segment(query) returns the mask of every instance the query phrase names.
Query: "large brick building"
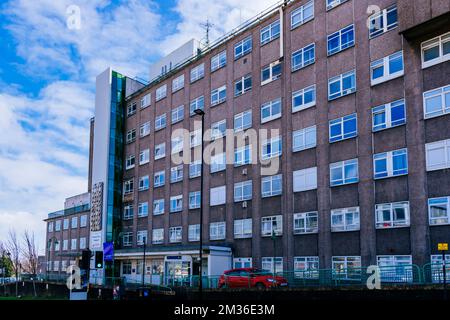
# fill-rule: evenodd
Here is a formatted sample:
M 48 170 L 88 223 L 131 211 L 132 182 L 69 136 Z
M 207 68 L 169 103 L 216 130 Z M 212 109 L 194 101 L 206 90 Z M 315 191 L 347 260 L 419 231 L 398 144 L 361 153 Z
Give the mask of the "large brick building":
M 227 268 L 251 265 L 271 270 L 302 270 L 310 268 L 333 268 L 339 270 L 357 266 L 423 264 L 439 260 L 436 243 L 450 241 L 450 47 L 449 1 L 365 0 L 303 0 L 282 2 L 212 45 L 198 50 L 192 41 L 153 66 L 150 74 L 158 76 L 145 86 L 108 69 L 97 78 L 96 110 L 90 167 L 92 171 L 91 250 L 100 251 L 104 242 L 115 242 L 114 262 L 90 273 L 97 279 L 114 274 L 138 279 L 142 271 L 143 245 L 146 241 L 146 281 L 198 274 L 199 214 L 200 200 L 204 206 L 204 275 L 217 275 Z M 228 128 L 235 131 L 277 129 L 250 147 L 234 149 L 226 155 L 217 150 L 211 162 L 205 163 L 203 172 L 205 193 L 200 194 L 200 162 L 193 160 L 180 166 L 173 163 L 173 156 L 181 152 L 194 154 L 200 147 L 195 124 L 201 118 L 192 112 L 200 107 L 205 113 L 205 129 L 211 128 L 216 142 Z M 267 176 L 261 173 L 260 159 L 280 159 L 278 171 Z M 171 134 L 180 127 L 192 133 L 187 145 Z M 223 163 L 224 158 L 232 159 L 231 163 Z

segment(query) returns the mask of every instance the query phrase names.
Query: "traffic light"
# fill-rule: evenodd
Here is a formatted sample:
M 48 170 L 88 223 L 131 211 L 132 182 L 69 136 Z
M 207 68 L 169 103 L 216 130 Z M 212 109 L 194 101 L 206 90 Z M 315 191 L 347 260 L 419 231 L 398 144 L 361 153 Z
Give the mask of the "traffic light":
M 95 254 L 95 268 L 99 269 L 103 268 L 103 251 L 96 251 Z
M 80 266 L 80 269 L 85 270 L 89 270 L 90 268 L 91 251 L 88 249 L 82 251 L 82 258 Z

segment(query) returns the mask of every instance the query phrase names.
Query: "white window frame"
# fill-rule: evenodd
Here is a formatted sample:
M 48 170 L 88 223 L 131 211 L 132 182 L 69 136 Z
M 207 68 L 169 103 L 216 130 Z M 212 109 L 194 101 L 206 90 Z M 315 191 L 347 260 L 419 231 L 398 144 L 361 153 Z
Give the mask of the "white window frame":
M 312 43 L 292 53 L 291 60 L 291 72 L 294 72 L 304 68 L 315 63 L 315 43 Z M 312 60 L 307 60 L 309 61 L 305 62 L 305 52 L 310 51 L 311 49 L 313 56 Z M 301 60 L 299 64 L 294 64 L 294 60 L 299 54 L 301 58 L 300 60 Z
M 151 126 L 150 121 L 146 122 L 140 126 L 140 137 L 144 137 L 150 134 Z
M 280 21 L 279 19 L 262 28 L 260 32 L 260 40 L 261 46 L 262 46 L 278 38 L 280 35 L 281 30 L 280 29 Z M 268 34 L 268 37 L 265 37 L 266 34 Z
M 80 227 L 86 227 L 87 225 L 87 215 L 84 215 L 80 216 Z
M 174 124 L 183 120 L 184 118 L 184 105 L 181 105 L 177 107 L 173 109 L 172 108 L 171 115 L 171 123 Z
M 345 208 L 335 209 L 331 210 L 331 218 L 330 222 L 331 226 L 331 232 L 341 232 L 356 231 L 360 230 L 360 207 L 353 207 L 351 208 Z M 340 217 L 340 223 L 334 223 L 334 217 Z M 352 224 L 347 220 L 347 216 L 351 216 Z
M 429 224 L 430 226 L 441 225 L 446 225 L 450 224 L 450 196 L 446 196 L 442 197 L 430 198 L 428 200 L 428 210 Z M 445 207 L 446 211 L 445 216 L 437 216 L 437 217 L 432 215 L 432 207 L 438 205 L 441 207 Z
M 185 77 L 184 74 L 183 74 L 172 80 L 172 93 L 174 93 L 184 88 Z
M 188 241 L 191 242 L 195 242 L 200 240 L 200 224 L 196 224 L 192 225 L 189 225 L 188 228 Z
M 130 179 L 125 181 L 124 180 L 123 187 L 124 185 L 123 190 L 125 195 L 128 194 L 133 193 L 134 191 L 134 180 L 132 179 Z
M 281 98 L 279 98 L 265 103 L 261 105 L 261 122 L 262 124 L 280 118 L 282 115 L 282 103 Z M 279 104 L 280 108 L 280 112 L 278 113 L 273 113 L 273 109 L 275 104 Z M 263 115 L 263 110 L 266 110 L 264 109 L 268 109 L 270 110 L 270 114 L 268 117 L 264 118 Z
M 332 9 L 343 3 L 344 3 L 349 0 L 326 0 L 326 9 L 327 11 Z
M 371 62 L 370 70 L 371 78 L 371 86 L 374 86 L 384 82 L 389 81 L 404 75 L 404 64 L 403 51 L 399 51 L 390 55 L 378 60 Z M 392 73 L 391 74 L 390 67 L 390 60 L 399 58 L 401 56 L 402 66 L 402 70 Z M 376 79 L 373 78 L 374 69 L 379 68 L 381 65 L 383 68 L 383 76 Z
M 165 210 L 165 200 L 163 199 L 155 199 L 153 202 L 153 207 L 152 214 L 155 215 L 159 215 L 164 214 Z
M 291 12 L 290 20 L 291 24 L 291 30 L 302 25 L 311 20 L 314 19 L 314 1 L 312 0 L 299 7 Z M 311 9 L 312 6 L 312 15 L 307 17 L 305 17 L 305 13 L 306 9 Z M 294 19 L 298 14 L 300 17 L 299 21 L 294 23 Z
M 221 68 L 226 66 L 227 62 L 227 57 L 226 50 L 223 50 L 223 51 L 219 53 L 211 58 L 211 72 L 213 72 Z
M 372 108 L 372 132 L 376 132 L 388 129 L 406 124 L 406 107 L 404 98 L 399 100 L 382 105 Z M 402 106 L 404 111 L 404 116 L 403 121 L 397 120 L 397 123 L 393 123 L 392 118 L 392 109 Z M 384 114 L 385 122 L 377 125 L 375 125 L 375 116 L 378 114 Z
M 198 109 L 203 110 L 204 110 L 204 97 L 203 95 L 193 99 L 190 103 L 190 116 L 196 115 L 194 111 Z
M 211 156 L 210 165 L 210 173 L 214 173 L 226 170 L 226 154 L 224 151 L 223 153 L 217 154 L 213 156 Z
M 369 39 L 372 39 L 377 37 L 391 30 L 395 29 L 398 25 L 398 12 L 397 7 L 398 6 L 394 5 L 380 11 L 369 17 Z M 395 22 L 388 25 L 387 23 L 388 19 L 388 13 L 395 11 L 393 10 L 397 11 L 397 19 Z M 372 33 L 371 26 L 378 26 L 378 28 L 373 32 Z M 383 25 L 381 27 L 381 21 Z
M 448 140 L 443 140 L 425 144 L 426 154 L 426 167 L 427 171 L 432 171 L 450 168 L 450 139 L 446 139 Z M 441 148 L 444 153 L 444 158 L 439 160 L 441 161 L 433 165 L 431 165 L 431 158 L 430 151 L 440 150 Z
M 445 86 L 441 87 L 427 91 L 423 93 L 423 98 L 424 118 L 427 119 L 432 118 L 448 114 L 450 113 L 450 104 L 446 107 L 446 96 L 450 96 L 450 84 Z M 437 111 L 427 112 L 427 102 L 431 99 L 440 99 L 441 108 Z
M 354 138 L 358 136 L 358 128 L 357 113 L 354 113 L 340 118 L 334 119 L 329 121 L 329 144 L 334 143 L 345 140 Z M 353 122 L 351 121 L 356 121 L 355 127 L 355 131 L 347 132 L 345 132 L 345 124 L 348 122 Z M 334 126 L 339 126 L 341 132 L 337 135 L 332 136 L 332 127 L 336 127 Z
M 202 173 L 201 170 L 201 160 L 197 160 L 192 162 L 189 164 L 189 178 L 192 179 L 198 177 L 200 177 Z M 192 170 L 195 168 L 195 171 Z
M 375 154 L 373 156 L 374 180 L 393 177 L 407 175 L 409 170 L 408 157 L 408 152 L 406 148 L 401 149 L 387 152 Z M 394 161 L 394 156 L 401 156 L 406 154 L 406 169 L 401 169 L 407 171 L 405 172 L 396 174 L 393 167 Z M 386 161 L 386 176 L 377 177 L 376 175 L 381 173 L 376 173 L 376 161 Z
M 169 230 L 169 242 L 172 243 L 177 243 L 182 242 L 182 227 L 180 226 L 176 226 L 178 227 L 170 227 Z
M 252 263 L 252 258 L 249 258 L 240 257 L 236 258 L 233 258 L 233 268 L 237 269 L 240 268 L 251 268 L 253 264 Z
M 312 148 L 315 148 L 317 144 L 317 129 L 315 125 L 314 126 L 308 127 L 303 129 L 297 130 L 293 132 L 293 152 L 297 152 L 305 150 Z M 307 136 L 311 135 L 312 133 L 314 137 L 314 142 L 310 143 L 307 144 Z M 296 144 L 297 140 L 301 140 L 301 141 L 300 145 Z
M 202 139 L 202 131 L 203 130 L 200 129 L 190 132 L 190 148 L 194 148 L 201 145 Z
M 239 79 L 234 82 L 234 97 L 237 97 L 244 94 L 252 89 L 252 75 L 250 74 L 248 74 Z M 237 87 L 240 83 L 242 89 L 238 90 Z M 246 85 L 247 83 L 247 87 Z M 248 85 L 249 83 L 249 87 Z
M 170 168 L 170 183 L 175 183 L 179 182 L 183 180 L 183 164 Z
M 361 256 L 332 256 L 332 266 L 333 272 L 332 277 L 333 279 L 348 280 L 356 280 L 361 281 Z M 336 267 L 340 265 L 344 266 L 340 270 Z M 355 264 L 355 266 L 350 266 L 350 264 Z
M 184 141 L 184 137 L 182 136 L 175 136 L 177 137 L 172 137 L 171 142 L 171 154 L 175 154 L 179 153 L 183 151 Z
M 211 124 L 211 140 L 214 140 L 219 139 L 225 136 L 226 134 L 227 127 L 226 123 L 226 119 L 222 119 L 224 120 L 221 120 Z
M 248 110 L 243 112 L 235 115 L 234 118 L 234 132 L 238 132 L 243 131 L 251 127 L 252 127 L 252 110 L 250 109 Z M 238 121 L 242 123 L 242 125 L 237 125 L 237 123 Z M 245 119 L 247 119 L 247 123 L 246 124 Z
M 137 230 L 137 235 L 136 239 L 137 241 L 137 245 L 140 246 L 144 245 L 144 238 L 145 240 L 145 244 L 148 244 L 148 231 L 146 230 L 139 230 L 138 232 Z
M 234 220 L 234 239 L 239 239 L 252 238 L 252 221 L 251 217 L 246 219 L 240 219 Z
M 357 158 L 355 158 L 330 164 L 330 187 L 335 187 L 349 184 L 358 183 L 359 181 L 359 162 Z M 342 183 L 339 184 L 333 183 L 332 177 L 332 173 L 333 169 L 337 169 L 338 168 L 342 169 L 341 170 L 342 176 Z M 355 165 L 356 163 L 356 169 L 357 167 L 356 173 L 356 177 L 346 177 L 345 174 L 346 169 L 345 171 L 346 166 Z M 356 179 L 356 181 L 352 180 Z
M 210 223 L 210 235 L 209 239 L 212 241 L 217 240 L 224 240 L 226 236 L 226 222 L 222 221 L 220 222 L 216 222 Z
M 139 155 L 139 165 L 143 165 L 144 164 L 149 163 L 150 159 L 150 150 L 148 149 L 144 149 L 146 150 L 142 150 Z
M 401 228 L 410 226 L 410 210 L 409 201 L 401 201 L 403 202 L 398 202 L 378 204 L 375 205 L 375 223 L 376 229 L 382 229 Z M 399 220 L 395 219 L 395 209 L 403 209 L 405 213 L 405 220 Z M 390 216 L 389 220 L 385 220 L 379 221 L 379 214 L 383 215 L 383 210 L 389 209 Z
M 140 191 L 144 191 L 149 189 L 150 185 L 149 176 L 147 175 L 139 178 L 138 190 Z
M 191 69 L 190 74 L 190 82 L 193 83 L 203 78 L 204 76 L 204 63 L 201 64 Z
M 354 69 L 350 71 L 328 79 L 328 100 L 331 101 L 345 96 L 353 93 L 356 92 L 356 73 Z M 350 88 L 343 90 L 343 79 L 349 77 L 353 77 L 354 86 Z M 336 82 L 339 82 L 340 90 L 337 96 L 335 93 L 335 96 L 331 96 L 331 85 Z
M 274 262 L 274 257 L 262 257 L 261 262 L 262 269 L 267 271 L 271 273 L 275 273 L 275 274 L 284 272 L 283 271 L 283 257 L 275 257 L 275 261 Z M 274 264 L 275 266 L 275 271 L 274 268 Z
M 277 196 L 282 194 L 282 185 L 283 181 L 282 178 L 282 174 L 278 174 L 276 175 L 263 177 L 261 180 L 261 193 L 262 198 Z M 280 180 L 280 189 L 278 190 L 274 190 L 274 181 L 275 179 Z M 264 191 L 264 185 L 266 185 L 267 184 L 271 185 L 270 186 L 270 190 L 268 191 Z
M 269 139 L 263 141 L 261 145 L 261 156 L 262 160 L 267 160 L 271 158 L 278 157 L 282 156 L 282 137 L 280 136 L 276 136 L 278 137 L 273 137 Z M 268 149 L 270 145 L 270 152 L 268 152 Z M 278 145 L 278 148 L 273 147 Z
M 138 203 L 138 217 L 144 217 L 148 216 L 148 202 L 142 202 Z
M 224 85 L 211 91 L 211 107 L 216 106 L 226 101 L 227 95 L 226 85 Z M 224 93 L 224 95 L 221 99 L 221 97 Z
M 156 115 L 155 122 L 155 131 L 157 131 L 161 130 L 165 128 L 167 124 L 167 120 L 165 112 L 164 114 L 157 116 Z
M 135 167 L 135 155 L 130 155 L 126 158 L 125 169 L 127 170 L 131 169 Z
M 294 268 L 294 277 L 298 279 L 298 278 L 305 279 L 319 279 L 319 256 L 298 256 L 293 258 Z
M 261 69 L 261 86 L 265 85 L 269 83 L 277 80 L 281 78 L 282 74 L 282 66 L 280 61 L 275 61 L 266 66 Z M 268 69 L 269 71 L 269 78 L 265 80 L 263 80 L 263 73 Z M 274 74 L 274 68 L 280 66 L 280 73 L 278 74 Z
M 152 244 L 163 244 L 164 242 L 164 229 L 162 228 L 152 229 Z
M 201 192 L 199 191 L 192 191 L 194 192 L 189 192 L 189 209 L 199 209 L 201 206 Z
M 176 196 L 171 196 L 170 199 L 170 208 L 169 212 L 172 213 L 181 212 L 183 208 L 183 195 L 178 195 Z M 172 205 L 175 204 L 175 206 Z
M 437 64 L 445 62 L 450 60 L 450 52 L 445 55 L 443 51 L 444 43 L 450 42 L 450 32 L 449 32 L 421 43 L 421 51 L 422 65 L 422 69 L 424 69 Z M 437 46 L 439 46 L 439 55 L 438 57 L 428 61 L 425 61 L 424 51 Z
M 154 160 L 162 159 L 163 158 L 166 156 L 165 143 L 164 141 L 163 143 L 157 144 L 155 147 L 155 151 Z
M 127 107 L 127 115 L 128 117 L 135 114 L 137 111 L 137 103 L 135 102 L 130 103 Z
M 339 30 L 328 35 L 327 36 L 327 56 L 331 56 L 339 53 L 347 49 L 355 46 L 355 36 L 356 36 L 354 24 L 350 24 Z M 330 51 L 328 46 L 330 39 L 338 37 L 339 46 L 334 51 Z M 346 32 L 345 33 L 349 32 L 352 31 L 353 33 L 353 41 L 348 43 L 344 44 L 342 42 L 343 33 Z
M 165 185 L 165 170 L 163 170 L 154 173 L 154 188 L 160 187 Z M 159 178 L 163 177 L 163 179 L 162 180 Z
M 143 109 L 151 105 L 151 93 L 149 93 L 147 94 L 141 98 L 141 106 L 140 104 L 141 109 Z
M 234 60 L 237 60 L 242 57 L 248 54 L 252 51 L 252 36 L 249 36 L 238 42 L 234 45 Z M 239 47 L 240 48 L 240 52 L 238 53 L 236 53 L 236 51 Z M 246 45 L 249 48 L 245 49 Z
M 160 87 L 156 89 L 156 95 L 155 93 L 156 99 L 156 101 L 159 101 L 167 97 L 167 84 L 165 84 Z
M 130 129 L 132 130 L 128 130 L 126 136 L 126 143 L 131 143 L 135 141 L 136 139 L 136 129 Z
M 293 216 L 293 233 L 294 235 L 305 234 L 311 234 L 318 233 L 319 216 L 317 211 L 311 211 L 313 212 L 295 213 Z M 296 221 L 303 221 L 303 227 L 296 227 Z
M 273 235 L 278 236 L 282 236 L 283 232 L 283 216 L 281 215 L 275 215 L 271 216 L 261 217 L 261 237 L 270 237 Z
M 246 181 L 238 182 L 234 184 L 234 202 L 238 202 L 247 201 L 252 199 L 252 190 L 253 190 L 252 186 L 253 184 L 252 180 L 248 180 Z M 245 193 L 244 191 L 249 188 L 250 188 L 250 192 L 249 193 Z
M 226 203 L 226 185 L 222 185 L 224 186 L 213 187 L 215 188 L 210 188 L 210 206 L 215 206 L 222 205 Z
M 303 170 L 298 170 L 293 172 L 293 192 L 301 192 L 318 189 L 317 188 L 317 167 L 310 167 L 312 168 L 301 169 Z
M 316 105 L 316 86 L 314 83 L 314 85 L 298 90 L 292 93 L 292 113 L 293 113 L 313 107 Z M 313 101 L 306 103 L 305 102 L 305 94 L 312 92 L 313 97 Z M 297 106 L 295 100 L 300 97 L 302 98 L 302 104 L 298 105 Z
M 248 145 L 235 149 L 234 156 L 234 167 L 237 167 L 245 165 L 251 164 L 252 161 L 251 156 L 251 145 Z

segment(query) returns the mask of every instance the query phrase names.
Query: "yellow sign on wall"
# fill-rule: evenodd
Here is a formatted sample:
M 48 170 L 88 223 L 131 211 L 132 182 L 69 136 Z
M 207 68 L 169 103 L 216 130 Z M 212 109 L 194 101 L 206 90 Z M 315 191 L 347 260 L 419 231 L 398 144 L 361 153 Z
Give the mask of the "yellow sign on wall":
M 438 243 L 438 250 L 441 251 L 448 251 L 448 243 Z

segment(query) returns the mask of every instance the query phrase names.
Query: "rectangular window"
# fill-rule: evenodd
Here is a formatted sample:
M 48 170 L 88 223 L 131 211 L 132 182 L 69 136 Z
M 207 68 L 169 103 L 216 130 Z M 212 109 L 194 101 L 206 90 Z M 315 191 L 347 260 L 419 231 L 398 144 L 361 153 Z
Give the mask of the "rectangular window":
M 239 182 L 234 184 L 234 202 L 238 202 L 250 200 L 252 199 L 252 180 L 246 180 L 248 181 Z
M 313 43 L 292 53 L 291 70 L 293 72 L 306 67 L 307 66 L 313 64 L 315 61 L 315 44 Z
M 374 179 L 376 179 L 408 174 L 408 163 L 407 148 L 403 149 L 373 155 L 374 167 Z
M 201 207 L 201 195 L 200 191 L 196 191 L 194 192 L 190 192 L 189 195 L 189 209 L 197 209 Z
M 142 137 L 146 136 L 150 134 L 150 122 L 147 122 L 143 124 L 140 127 L 140 137 Z
M 194 111 L 198 109 L 203 110 L 204 110 L 204 96 L 201 96 L 191 101 L 190 106 L 190 116 L 196 115 Z
M 337 209 L 331 210 L 331 231 L 334 232 L 353 231 L 360 230 L 360 212 L 359 207 L 355 207 L 351 208 L 347 208 Z
M 146 150 L 141 151 L 139 155 L 139 164 L 142 165 L 148 163 L 150 159 L 149 156 L 150 150 L 148 149 L 144 149 Z
M 425 68 L 450 60 L 450 31 L 448 33 L 424 42 L 423 41 L 421 45 L 422 59 L 422 68 Z
M 237 132 L 242 131 L 251 127 L 252 127 L 252 110 L 248 110 L 234 116 L 234 131 Z
M 316 147 L 316 126 L 312 126 L 307 128 L 298 130 L 293 132 L 293 152 L 295 152 L 302 151 L 307 149 Z
M 305 213 L 300 213 L 294 214 L 294 228 L 293 230 L 294 234 L 298 234 L 317 233 L 318 231 L 318 212 L 309 212 Z
M 174 196 L 170 197 L 170 212 L 173 213 L 182 211 L 183 200 L 183 196 L 181 195 L 177 195 L 179 196 Z
M 72 217 L 71 222 L 71 227 L 72 229 L 76 229 L 78 226 L 78 218 L 76 217 Z
M 243 147 L 235 149 L 234 158 L 234 166 L 236 167 L 246 165 L 251 163 L 251 149 L 250 145 L 248 145 Z
M 294 257 L 294 277 L 304 279 L 319 279 L 319 257 L 315 256 L 302 256 L 300 257 Z
M 139 182 L 139 191 L 149 190 L 149 177 L 148 175 L 146 176 L 140 177 Z
M 80 238 L 80 250 L 86 249 L 86 239 L 87 238 L 84 237 Z
M 270 197 L 280 195 L 282 194 L 282 176 L 283 175 L 279 174 L 273 176 L 263 177 L 261 182 L 262 186 L 262 197 Z
M 432 198 L 428 199 L 428 204 L 429 222 L 430 226 L 437 225 L 443 225 L 450 224 L 450 197 L 442 197 L 438 198 Z
M 135 167 L 135 156 L 133 155 L 131 155 L 126 158 L 125 169 L 127 170 L 131 169 Z
M 235 269 L 244 268 L 251 268 L 252 266 L 252 258 L 234 258 L 233 261 L 233 266 Z
M 219 121 L 212 124 L 211 127 L 211 140 L 219 139 L 220 138 L 224 136 L 225 136 L 227 127 L 226 124 L 226 119 Z
M 164 241 L 164 229 L 160 228 L 158 229 L 153 229 L 152 232 L 152 244 L 162 244 Z
M 249 74 L 235 81 L 234 90 L 235 88 L 234 95 L 235 97 L 239 96 L 252 89 L 252 78 L 251 74 Z
M 347 1 L 348 0 L 326 0 L 326 10 L 330 10 L 335 7 Z
M 157 199 L 153 201 L 153 215 L 159 215 L 164 213 L 165 202 L 164 199 Z
M 221 205 L 226 203 L 226 186 L 222 186 L 218 187 L 212 188 L 210 190 L 210 206 L 214 206 Z
M 264 85 L 280 78 L 281 77 L 282 69 L 282 64 L 278 61 L 276 61 L 265 67 L 261 70 L 261 85 Z
M 409 202 L 397 202 L 395 203 L 379 204 L 375 206 L 376 228 L 379 229 L 391 228 L 402 227 L 406 227 L 410 225 L 409 210 Z
M 166 114 L 162 114 L 162 115 L 156 117 L 155 120 L 155 131 L 161 130 L 162 129 L 166 127 Z
M 313 85 L 312 86 L 302 89 L 292 93 L 292 111 L 293 113 L 299 111 L 312 107 L 316 105 L 316 87 L 317 86 Z
M 189 177 L 192 178 L 200 177 L 201 175 L 201 161 L 195 161 L 189 164 Z
M 77 239 L 71 239 L 71 250 L 77 250 Z
M 129 179 L 131 180 L 124 181 L 124 185 L 123 190 L 124 188 L 124 194 L 128 194 L 133 192 L 134 190 L 134 181 L 133 179 Z
M 67 251 L 68 249 L 68 240 L 66 239 L 64 240 L 63 241 L 63 251 Z
M 177 243 L 182 241 L 182 227 L 180 226 L 178 227 L 173 227 L 169 228 L 169 242 L 172 243 Z
M 348 280 L 356 280 L 361 281 L 361 256 L 333 256 L 332 259 L 333 279 Z
M 171 140 L 171 154 L 175 154 L 180 152 L 183 151 L 183 145 L 184 141 L 183 140 L 183 136 L 179 136 L 177 137 L 173 137 Z
M 135 141 L 136 137 L 136 129 L 132 129 L 132 130 L 127 131 L 126 139 L 126 143 L 131 143 Z
M 330 56 L 346 49 L 354 46 L 355 42 L 354 30 L 354 26 L 353 24 L 327 36 L 328 56 Z
M 49 222 L 48 225 L 48 232 L 53 232 L 54 228 L 54 223 L 53 222 Z
M 213 90 L 211 92 L 211 106 L 213 106 L 217 105 L 226 101 L 226 85 L 225 85 L 221 87 Z
M 449 281 L 450 279 L 450 254 L 445 254 L 445 256 L 443 257 L 441 253 L 437 255 L 431 255 L 431 268 L 432 282 L 435 283 L 443 283 L 444 278 L 443 271 L 443 265 L 445 262 L 446 270 L 446 280 Z M 442 259 L 444 258 L 446 260 L 445 261 Z
M 350 115 L 330 121 L 329 124 L 329 142 L 331 143 L 347 139 L 353 138 L 357 136 L 357 114 L 355 113 Z
M 317 167 L 312 167 L 314 168 L 310 168 L 296 171 L 293 172 L 293 191 L 296 192 L 300 192 L 317 189 Z
M 450 85 L 431 90 L 423 93 L 424 116 L 426 119 L 450 113 Z
M 182 105 L 172 110 L 171 116 L 171 120 L 172 124 L 182 121 L 184 118 L 184 105 Z
M 372 131 L 374 132 L 398 126 L 405 124 L 406 122 L 405 99 L 400 100 L 383 105 L 372 108 Z
M 261 123 L 265 123 L 270 121 L 276 119 L 280 118 L 282 113 L 281 108 L 281 98 L 278 98 L 278 99 L 265 103 L 261 106 Z
M 184 83 L 185 79 L 184 74 L 183 74 L 178 77 L 174 79 L 173 78 L 172 85 L 172 92 L 175 92 L 183 88 L 184 87 Z
M 234 59 L 236 60 L 252 51 L 252 40 L 251 36 L 250 36 L 235 44 L 234 49 Z
M 154 187 L 160 187 L 164 185 L 165 183 L 165 170 L 157 172 L 154 175 Z
M 222 153 L 211 157 L 210 172 L 211 173 L 213 173 L 225 170 L 226 168 L 226 154 L 224 153 Z
M 234 220 L 234 239 L 251 238 L 252 236 L 252 219 L 250 218 L 246 219 Z
M 283 228 L 282 223 L 282 215 L 276 215 L 274 216 L 262 217 L 261 224 L 262 231 L 261 232 L 261 236 L 264 237 L 269 237 L 274 235 L 277 236 L 281 236 Z
M 137 107 L 137 106 L 136 102 L 132 103 L 127 106 L 127 116 L 130 116 L 136 113 Z
M 80 218 L 80 227 L 86 227 L 87 225 L 87 215 L 82 215 Z
M 157 160 L 165 157 L 165 143 L 162 143 L 157 145 L 156 144 L 155 149 L 154 160 Z
M 137 245 L 143 246 L 141 245 L 147 244 L 148 234 L 147 230 L 139 230 L 141 231 L 137 231 Z
M 190 82 L 192 83 L 204 77 L 204 63 L 201 64 L 191 69 L 190 74 Z
M 226 223 L 224 222 L 217 222 L 213 223 L 210 223 L 210 240 L 221 240 L 225 239 L 226 234 Z
M 395 282 L 406 283 L 406 282 L 410 283 L 414 280 L 413 276 L 412 257 L 409 255 L 384 255 L 382 256 L 377 256 L 377 264 L 380 270 L 380 277 L 382 282 L 395 283 Z
M 372 86 L 394 79 L 398 77 L 403 76 L 404 72 L 403 55 L 403 51 L 399 51 L 391 55 L 375 61 L 371 63 L 370 71 L 371 73 L 371 84 Z
M 339 75 L 328 80 L 328 101 L 332 100 L 354 93 L 356 90 L 356 79 L 355 70 Z
M 148 94 L 143 97 L 142 96 L 141 102 L 141 106 L 139 107 L 144 108 L 145 108 L 149 106 L 150 106 L 151 102 L 151 93 Z
M 166 97 L 167 95 L 167 86 L 165 83 L 164 85 L 156 89 L 156 101 L 158 101 Z
M 313 19 L 314 17 L 314 1 L 310 1 L 305 4 L 294 10 L 291 14 L 291 29 L 293 29 Z
M 178 165 L 180 166 L 172 167 L 171 169 L 170 182 L 173 183 L 179 182 L 183 180 L 183 165 Z
M 355 183 L 359 181 L 358 168 L 358 159 L 353 159 L 330 164 L 330 186 L 337 186 L 347 184 Z
M 55 231 L 60 231 L 61 229 L 61 220 L 57 220 L 56 222 L 55 220 Z
M 261 148 L 262 155 L 262 159 L 265 160 L 275 157 L 281 156 L 282 152 L 282 140 L 280 136 L 276 137 L 263 141 Z
M 148 216 L 148 202 L 142 202 L 138 204 L 138 217 L 144 217 Z
M 450 139 L 426 144 L 426 163 L 427 171 L 431 171 L 443 169 L 450 168 Z
M 262 261 L 261 265 L 263 270 L 272 273 L 282 273 L 283 271 L 283 258 L 281 257 L 262 257 Z
M 397 27 L 398 23 L 397 7 L 395 5 L 376 13 L 369 18 L 369 39 L 375 38 L 380 35 Z
M 194 148 L 201 145 L 202 139 L 202 134 L 201 129 L 190 132 L 190 148 Z
M 192 242 L 199 241 L 200 239 L 200 224 L 197 224 L 193 225 L 189 225 L 188 230 L 188 241 Z
M 216 55 L 211 58 L 211 72 L 212 72 L 226 66 L 227 61 L 227 57 L 225 49 L 224 51 L 223 51 Z
M 263 45 L 279 37 L 280 33 L 280 21 L 278 20 L 261 29 L 260 34 L 260 39 L 261 45 Z

